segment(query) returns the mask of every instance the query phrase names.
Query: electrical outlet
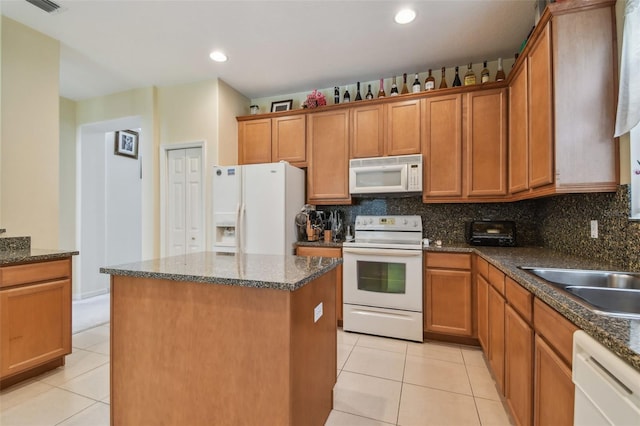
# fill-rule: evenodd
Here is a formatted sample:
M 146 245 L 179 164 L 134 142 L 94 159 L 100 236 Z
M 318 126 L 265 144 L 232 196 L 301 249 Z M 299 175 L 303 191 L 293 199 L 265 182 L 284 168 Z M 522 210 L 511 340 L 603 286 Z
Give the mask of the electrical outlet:
M 596 220 L 591 220 L 590 223 L 590 234 L 591 238 L 597 239 L 598 237 L 598 221 Z

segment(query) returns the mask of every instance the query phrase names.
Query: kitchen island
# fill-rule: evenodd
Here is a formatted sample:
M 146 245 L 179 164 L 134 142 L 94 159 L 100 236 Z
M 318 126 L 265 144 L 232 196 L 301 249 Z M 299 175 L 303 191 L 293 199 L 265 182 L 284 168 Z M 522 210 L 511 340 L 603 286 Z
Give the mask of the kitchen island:
M 255 255 L 240 255 L 206 252 L 152 260 L 100 269 L 111 276 L 111 424 L 149 424 L 230 425 L 234 424 L 323 425 L 332 409 L 337 367 L 336 354 L 335 269 L 342 261 L 332 258 Z

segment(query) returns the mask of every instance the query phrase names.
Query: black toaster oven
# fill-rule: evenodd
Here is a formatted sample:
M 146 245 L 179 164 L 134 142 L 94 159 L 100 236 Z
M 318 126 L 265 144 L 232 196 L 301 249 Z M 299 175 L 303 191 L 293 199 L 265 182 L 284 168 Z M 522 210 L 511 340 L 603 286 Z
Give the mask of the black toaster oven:
M 516 229 L 515 222 L 503 220 L 483 220 L 479 221 L 467 222 L 467 240 L 469 244 L 480 246 L 501 246 L 512 247 L 516 245 Z

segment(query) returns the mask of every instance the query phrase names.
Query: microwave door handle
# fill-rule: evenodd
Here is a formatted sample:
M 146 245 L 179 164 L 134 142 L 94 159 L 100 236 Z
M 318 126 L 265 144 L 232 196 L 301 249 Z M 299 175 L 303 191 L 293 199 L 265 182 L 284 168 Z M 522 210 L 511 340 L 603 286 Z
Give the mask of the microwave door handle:
M 359 254 L 366 255 L 379 255 L 393 257 L 417 257 L 422 256 L 422 250 L 404 250 L 366 249 L 351 248 L 343 247 L 343 253 Z

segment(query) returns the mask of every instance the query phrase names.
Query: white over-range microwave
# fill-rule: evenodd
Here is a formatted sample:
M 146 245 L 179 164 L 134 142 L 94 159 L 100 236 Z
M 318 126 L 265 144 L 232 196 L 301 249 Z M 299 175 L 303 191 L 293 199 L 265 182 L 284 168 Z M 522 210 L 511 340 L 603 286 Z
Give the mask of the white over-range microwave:
M 395 156 L 355 159 L 350 160 L 349 169 L 349 180 L 350 194 L 355 195 L 405 193 L 420 193 L 422 189 L 422 154 L 413 155 Z

